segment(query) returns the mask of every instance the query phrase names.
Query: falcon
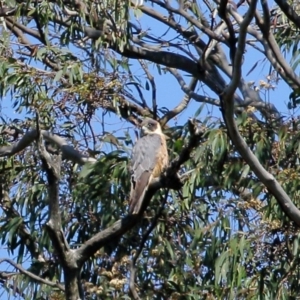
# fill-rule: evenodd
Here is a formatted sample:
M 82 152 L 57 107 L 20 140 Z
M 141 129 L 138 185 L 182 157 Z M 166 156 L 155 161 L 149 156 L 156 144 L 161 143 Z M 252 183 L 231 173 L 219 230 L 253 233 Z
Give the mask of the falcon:
M 165 136 L 162 132 L 160 125 L 157 121 L 146 117 L 141 124 L 141 138 L 137 140 L 137 141 L 133 148 L 131 162 L 131 188 L 129 204 L 129 212 L 132 214 L 138 214 L 142 206 L 145 194 L 152 180 L 159 177 L 168 163 L 168 154 Z

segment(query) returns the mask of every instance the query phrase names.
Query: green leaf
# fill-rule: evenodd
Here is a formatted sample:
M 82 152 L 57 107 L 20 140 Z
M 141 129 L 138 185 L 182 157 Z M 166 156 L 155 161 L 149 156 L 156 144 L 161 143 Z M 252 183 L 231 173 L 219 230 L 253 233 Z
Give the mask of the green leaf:
M 63 70 L 59 70 L 56 74 L 54 78 L 54 82 L 56 82 L 60 80 L 64 73 L 64 71 Z

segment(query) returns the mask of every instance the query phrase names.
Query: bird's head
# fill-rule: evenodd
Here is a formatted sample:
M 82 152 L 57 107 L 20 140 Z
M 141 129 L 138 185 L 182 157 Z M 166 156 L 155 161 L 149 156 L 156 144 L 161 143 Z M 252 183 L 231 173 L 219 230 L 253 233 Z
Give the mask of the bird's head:
M 145 118 L 141 124 L 141 136 L 147 135 L 150 134 L 162 134 L 161 128 L 159 122 L 156 121 L 150 118 Z

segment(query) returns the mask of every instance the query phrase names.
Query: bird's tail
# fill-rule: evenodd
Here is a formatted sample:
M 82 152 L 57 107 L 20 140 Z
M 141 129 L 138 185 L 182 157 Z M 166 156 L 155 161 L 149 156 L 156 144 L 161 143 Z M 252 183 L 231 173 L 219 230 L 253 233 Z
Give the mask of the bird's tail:
M 147 190 L 152 177 L 149 173 L 150 172 L 146 172 L 142 174 L 142 175 L 136 183 L 132 183 L 129 205 L 129 213 L 132 214 L 138 214 L 140 211 L 143 204 L 144 197 Z

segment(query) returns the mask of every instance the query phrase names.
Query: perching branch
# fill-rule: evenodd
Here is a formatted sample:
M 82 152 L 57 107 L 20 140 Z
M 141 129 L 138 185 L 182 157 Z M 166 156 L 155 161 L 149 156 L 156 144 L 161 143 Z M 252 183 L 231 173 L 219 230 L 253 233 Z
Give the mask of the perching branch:
M 102 247 L 114 241 L 135 226 L 142 217 L 140 213 L 139 215 L 129 215 L 117 221 L 111 226 L 108 228 L 103 230 L 91 238 L 87 241 L 79 248 L 75 252 L 78 259 L 78 266 L 82 266 L 85 261 L 95 253 Z M 155 192 L 153 189 L 149 189 L 144 198 L 152 198 Z
M 197 146 L 204 134 L 204 130 L 199 126 L 195 120 L 189 120 L 188 126 L 190 134 L 188 142 L 183 148 L 179 156 L 172 161 L 167 169 L 161 177 L 153 180 L 150 185 L 147 191 L 139 214 L 135 215 L 129 215 L 120 220 L 116 221 L 113 225 L 105 229 L 94 236 L 87 241 L 79 248 L 75 251 L 78 258 L 78 265 L 80 266 L 90 257 L 103 246 L 117 239 L 136 225 L 142 217 L 142 216 L 154 194 L 161 188 L 175 189 L 176 190 L 180 189 L 182 184 L 177 173 L 183 163 L 189 159 L 193 150 Z
M 270 193 L 272 193 L 288 217 L 298 225 L 300 226 L 300 212 L 274 177 L 273 175 L 266 171 L 257 158 L 249 148 L 247 144 L 239 132 L 234 119 L 234 110 L 233 95 L 239 83 L 241 76 L 241 64 L 243 53 L 245 46 L 245 41 L 247 32 L 247 28 L 253 17 L 255 12 L 257 0 L 254 0 L 250 3 L 248 11 L 244 19 L 240 25 L 240 32 L 236 54 L 233 67 L 233 77 L 229 85 L 220 97 L 223 107 L 223 115 L 228 131 L 230 138 L 243 158 L 247 163 L 255 174 L 267 188 Z

